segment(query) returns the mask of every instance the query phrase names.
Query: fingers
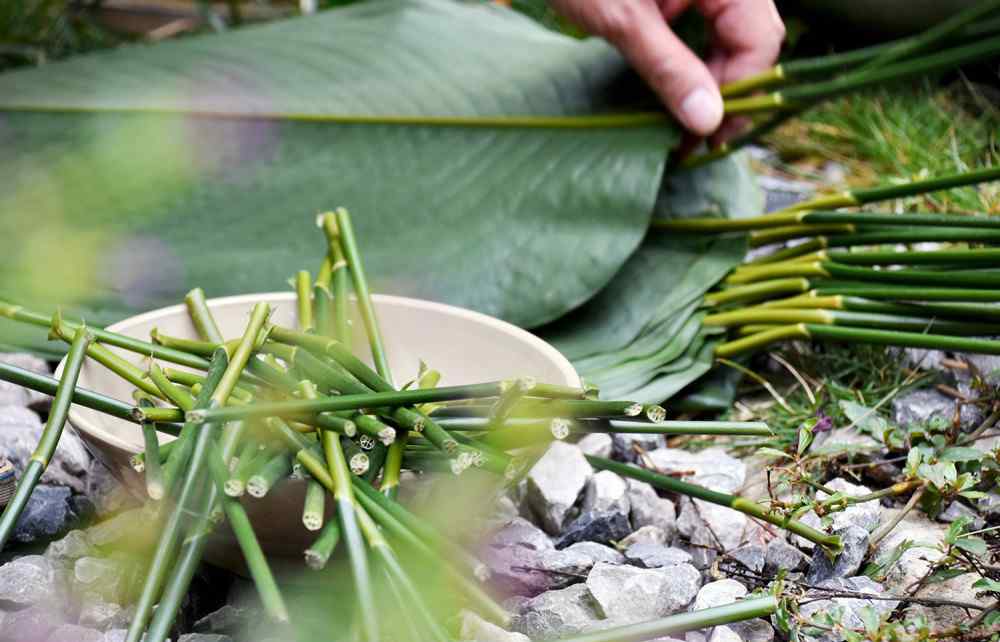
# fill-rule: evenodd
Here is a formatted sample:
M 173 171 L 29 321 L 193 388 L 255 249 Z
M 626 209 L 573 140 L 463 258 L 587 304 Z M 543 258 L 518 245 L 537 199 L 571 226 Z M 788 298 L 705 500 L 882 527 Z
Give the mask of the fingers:
M 723 103 L 717 84 L 706 66 L 670 29 L 660 8 L 653 0 L 619 0 L 599 3 L 603 15 L 601 35 L 617 46 L 680 122 L 690 131 L 699 135 L 707 135 L 719 128 L 723 115 Z
M 697 0 L 698 8 L 712 25 L 715 50 L 710 64 L 720 84 L 740 79 L 765 70 L 772 66 L 778 57 L 785 33 L 785 29 L 772 0 Z

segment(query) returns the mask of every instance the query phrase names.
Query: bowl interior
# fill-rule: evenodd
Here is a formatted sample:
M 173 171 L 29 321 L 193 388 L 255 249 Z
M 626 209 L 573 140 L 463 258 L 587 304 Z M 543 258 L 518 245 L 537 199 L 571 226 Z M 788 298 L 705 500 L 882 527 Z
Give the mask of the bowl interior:
M 402 385 L 416 376 L 421 360 L 442 373 L 441 385 L 476 383 L 520 376 L 532 376 L 543 382 L 579 386 L 579 379 L 571 365 L 558 351 L 528 332 L 492 317 L 447 305 L 395 296 L 374 295 L 374 303 L 396 385 Z M 240 337 L 254 302 L 266 301 L 274 307 L 272 319 L 276 324 L 295 327 L 296 307 L 294 293 L 267 293 L 214 299 L 208 303 L 226 339 Z M 75 405 L 71 414 L 72 423 L 91 441 L 98 441 L 116 449 L 136 453 L 142 449 L 142 436 L 136 425 Z M 108 327 L 115 332 L 147 340 L 153 327 L 165 334 L 187 338 L 198 338 L 183 304 L 157 310 L 127 319 Z M 80 386 L 126 401 L 131 401 L 132 386 L 88 358 L 80 375 Z M 352 348 L 370 362 L 370 353 L 361 319 L 352 305 Z M 140 365 L 142 356 L 116 349 L 123 358 Z

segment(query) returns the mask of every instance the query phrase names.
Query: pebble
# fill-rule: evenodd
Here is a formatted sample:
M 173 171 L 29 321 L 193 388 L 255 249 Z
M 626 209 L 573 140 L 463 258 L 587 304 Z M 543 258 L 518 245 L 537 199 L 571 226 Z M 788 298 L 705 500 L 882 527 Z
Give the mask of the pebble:
M 688 553 L 680 549 L 660 544 L 644 542 L 638 542 L 626 548 L 624 556 L 630 564 L 643 568 L 657 568 L 675 566 L 681 564 L 691 564 L 692 556 Z
M 749 520 L 745 514 L 720 505 L 686 497 L 680 499 L 680 514 L 677 521 L 678 532 L 689 540 L 691 544 L 709 549 L 731 551 L 739 547 L 743 540 L 743 534 Z
M 782 538 L 775 538 L 768 544 L 765 562 L 765 568 L 771 573 L 775 573 L 779 570 L 795 571 L 801 568 L 809 561 L 809 557 L 797 548 Z
M 34 642 L 46 640 L 50 633 L 65 622 L 62 615 L 48 606 L 31 606 L 31 607 L 9 613 L 3 619 L 3 628 L 0 632 L 0 642 Z
M 0 406 L 41 407 L 48 405 L 51 400 L 51 396 L 5 381 L 0 381 Z M 52 375 L 48 365 L 44 360 L 33 355 L 25 353 L 0 353 L 0 362 L 28 370 L 37 374 Z
M 727 626 L 737 633 L 744 642 L 772 642 L 775 638 L 775 632 L 774 627 L 767 621 L 759 618 L 740 622 L 731 623 Z
M 744 585 L 734 579 L 722 579 L 705 584 L 698 592 L 691 610 L 698 610 L 727 605 L 737 601 L 747 595 L 748 591 Z
M 539 556 L 538 567 L 548 575 L 549 584 L 552 589 L 562 588 L 585 580 L 589 572 L 596 563 L 603 562 L 614 564 L 624 563 L 624 556 L 610 547 L 593 542 L 581 542 L 560 550 L 549 551 Z
M 799 607 L 800 614 L 807 617 L 826 612 L 837 607 L 843 610 L 841 621 L 846 628 L 863 628 L 863 622 L 860 616 L 862 610 L 868 608 L 880 615 L 892 612 L 899 603 L 892 600 L 874 600 L 859 598 L 845 598 L 815 599 L 823 596 L 823 592 L 814 589 L 807 592 L 806 597 L 811 598 Z M 817 583 L 820 587 L 835 591 L 846 591 L 882 595 L 886 592 L 883 586 L 864 576 L 846 578 L 833 578 Z M 823 632 L 808 637 L 817 642 L 840 642 L 843 638 L 838 634 L 831 632 Z
M 90 543 L 85 533 L 80 530 L 71 530 L 62 538 L 51 542 L 46 549 L 45 555 L 51 559 L 72 561 L 87 555 L 91 549 Z
M 832 563 L 822 547 L 815 547 L 811 565 L 806 575 L 806 582 L 812 584 L 817 584 L 829 579 L 852 577 L 859 571 L 868 551 L 869 534 L 865 529 L 854 525 L 833 532 L 841 537 L 843 544 L 843 550 Z
M 530 470 L 527 477 L 526 500 L 546 531 L 554 535 L 561 532 L 569 519 L 572 510 L 579 496 L 593 472 L 579 447 L 556 440 Z
M 932 419 L 936 418 L 950 423 L 956 408 L 955 400 L 934 389 L 919 389 L 895 398 L 892 403 L 893 415 L 894 422 L 901 427 L 906 428 L 913 426 L 925 424 Z
M 254 608 L 232 604 L 227 604 L 214 611 L 198 619 L 193 626 L 194 632 L 205 633 L 216 633 L 235 634 L 248 629 L 255 616 Z
M 662 617 L 682 610 L 694 599 L 701 584 L 701 575 L 691 564 L 681 564 L 665 569 L 643 569 L 630 566 L 617 566 L 598 562 L 590 572 L 586 583 L 598 606 L 599 611 L 607 618 L 635 622 Z
M 620 513 L 627 517 L 630 511 L 630 505 L 627 493 L 628 487 L 624 480 L 614 472 L 605 470 L 596 473 L 587 481 L 581 511 L 599 513 Z
M 581 583 L 562 589 L 545 592 L 524 603 L 512 619 L 511 628 L 527 636 L 532 640 L 546 640 L 583 632 L 602 618 L 595 608 L 595 602 L 587 585 Z
M 638 462 L 640 453 L 647 453 L 665 447 L 666 441 L 664 435 L 640 433 L 613 433 L 612 438 L 614 459 L 634 463 Z
M 733 458 L 723 448 L 709 448 L 695 453 L 680 449 L 662 448 L 649 452 L 648 457 L 657 470 L 669 475 L 680 475 L 683 480 L 712 490 L 728 493 L 736 492 L 744 483 L 746 478 L 746 465 L 740 460 Z
M 78 621 L 81 625 L 101 630 L 105 630 L 128 625 L 131 615 L 129 610 L 116 603 L 105 601 L 101 595 L 89 593 L 83 596 Z
M 490 547 L 501 547 L 518 546 L 537 551 L 554 549 L 554 544 L 546 533 L 524 518 L 515 517 L 495 531 L 490 539 Z
M 627 483 L 628 487 L 628 497 L 630 505 L 630 519 L 634 529 L 639 530 L 648 526 L 656 527 L 662 530 L 666 538 L 671 539 L 676 531 L 676 510 L 672 501 L 659 497 L 655 490 L 650 484 L 636 480 L 628 479 Z
M 6 607 L 21 608 L 49 602 L 55 597 L 55 569 L 47 558 L 37 555 L 31 555 L 18 558 L 0 567 L 0 606 Z
M 619 549 L 626 549 L 632 545 L 637 543 L 666 544 L 670 539 L 665 531 L 657 526 L 648 525 L 639 528 L 618 542 Z
M 555 552 L 554 544 L 546 533 L 521 517 L 516 517 L 495 531 L 481 555 L 482 560 L 490 570 L 492 583 L 495 588 L 506 594 L 533 596 L 553 588 L 553 579 L 563 579 L 544 570 L 544 557 L 540 552 Z
M 626 513 L 618 512 L 602 512 L 588 511 L 578 516 L 565 530 L 563 534 L 556 543 L 556 548 L 563 548 L 576 543 L 588 541 L 602 543 L 610 543 L 626 537 L 632 530 Z
M 68 487 L 39 484 L 33 491 L 19 518 L 12 537 L 15 542 L 30 543 L 41 540 L 48 540 L 67 530 L 77 519 L 70 506 L 71 491 Z
M 586 455 L 605 458 L 611 457 L 613 448 L 613 441 L 610 435 L 606 433 L 590 433 L 581 439 L 577 444 L 578 448 Z
M 121 560 L 102 557 L 86 556 L 78 559 L 73 566 L 73 579 L 78 592 L 97 594 L 110 601 L 115 602 L 123 596 L 127 587 L 128 573 L 128 568 Z
M 64 624 L 54 629 L 45 642 L 103 642 L 106 636 L 100 631 L 83 626 L 71 624 Z
M 462 640 L 473 642 L 531 642 L 528 637 L 521 633 L 507 631 L 492 623 L 488 622 L 473 612 L 463 610 L 460 615 L 461 621 L 460 636 Z
M 880 503 L 876 500 L 849 505 L 843 510 L 830 514 L 832 521 L 832 530 L 839 530 L 854 525 L 861 527 L 870 533 L 874 531 L 880 523 L 882 513 Z M 837 478 L 824 485 L 831 489 L 849 497 L 856 497 L 870 494 L 872 491 L 867 487 L 853 484 L 842 478 Z M 816 496 L 820 501 L 827 499 L 831 496 L 822 491 L 817 491 Z
M 4 434 L 0 446 L 0 456 L 6 457 L 14 466 L 20 475 L 35 449 L 41 437 L 43 426 L 38 416 L 27 408 L 15 406 L 0 407 L 0 434 Z M 42 476 L 41 483 L 67 487 L 78 493 L 85 493 L 88 473 L 91 466 L 91 458 L 79 438 L 70 428 L 63 432 L 53 457 Z
M 731 628 L 727 626 L 715 626 L 710 634 L 707 642 L 743 642 L 742 637 Z

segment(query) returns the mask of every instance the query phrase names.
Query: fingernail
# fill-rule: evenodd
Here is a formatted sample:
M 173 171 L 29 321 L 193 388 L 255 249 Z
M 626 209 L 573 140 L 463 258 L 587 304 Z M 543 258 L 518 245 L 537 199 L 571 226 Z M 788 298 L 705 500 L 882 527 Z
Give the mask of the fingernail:
M 681 104 L 681 118 L 689 130 L 702 135 L 711 133 L 719 127 L 723 117 L 723 106 L 720 94 L 700 87 L 694 90 L 685 97 Z

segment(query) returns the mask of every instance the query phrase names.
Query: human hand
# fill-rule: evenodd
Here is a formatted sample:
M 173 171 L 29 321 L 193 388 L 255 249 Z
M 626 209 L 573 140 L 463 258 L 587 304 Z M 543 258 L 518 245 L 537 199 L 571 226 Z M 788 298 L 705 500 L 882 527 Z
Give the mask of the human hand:
M 724 139 L 742 126 L 738 120 L 723 124 L 723 101 L 718 86 L 767 69 L 776 61 L 785 33 L 784 25 L 772 0 L 550 0 L 552 6 L 566 18 L 590 33 L 605 38 L 621 51 L 679 121 L 694 135 L 707 136 L 716 133 L 717 138 Z M 670 29 L 669 22 L 693 4 L 704 15 L 712 29 L 712 47 L 706 62 L 699 59 Z

